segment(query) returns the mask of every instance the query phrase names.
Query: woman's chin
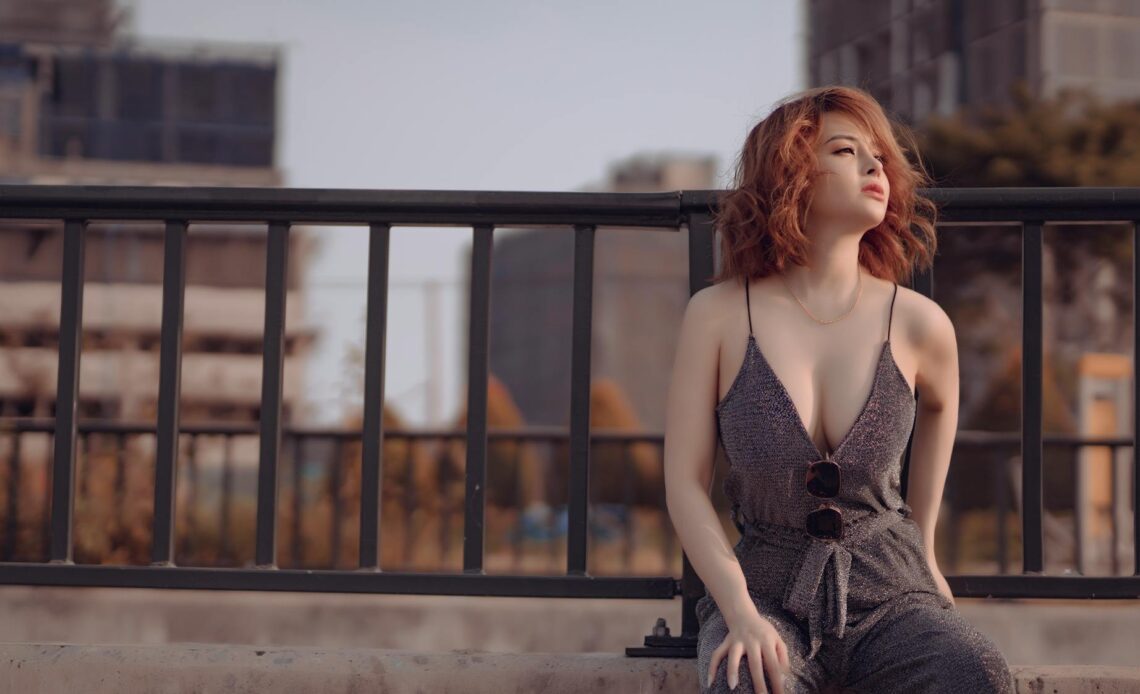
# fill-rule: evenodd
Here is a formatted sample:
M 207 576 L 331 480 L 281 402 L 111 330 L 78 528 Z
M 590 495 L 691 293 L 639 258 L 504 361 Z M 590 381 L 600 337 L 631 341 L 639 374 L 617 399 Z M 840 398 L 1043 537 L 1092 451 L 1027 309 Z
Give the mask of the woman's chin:
M 872 228 L 882 223 L 885 218 L 886 206 L 878 201 L 872 200 L 872 204 L 857 205 L 857 209 L 852 210 L 852 216 L 858 218 L 861 224 L 869 225 L 868 228 Z

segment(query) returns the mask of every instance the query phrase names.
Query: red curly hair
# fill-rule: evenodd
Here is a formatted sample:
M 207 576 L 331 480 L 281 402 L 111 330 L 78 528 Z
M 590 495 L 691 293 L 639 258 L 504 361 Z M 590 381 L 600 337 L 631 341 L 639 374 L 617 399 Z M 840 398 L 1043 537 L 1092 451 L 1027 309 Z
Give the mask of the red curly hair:
M 937 245 L 935 231 L 937 209 L 935 203 L 917 194 L 917 189 L 931 184 L 909 128 L 889 120 L 879 103 L 867 92 L 856 87 L 831 85 L 803 91 L 781 100 L 774 110 L 751 130 L 738 158 L 733 188 L 720 194 L 713 218 L 720 235 L 722 266 L 712 279 L 713 283 L 733 278 L 756 278 L 783 271 L 787 264 L 806 265 L 808 239 L 803 229 L 818 165 L 814 144 L 820 133 L 823 112 L 843 112 L 861 126 L 885 156 L 884 171 L 891 186 L 884 221 L 861 237 L 858 261 L 877 277 L 905 283 L 912 272 L 930 267 Z M 904 156 L 911 151 L 918 162 L 912 166 Z M 909 150 L 900 145 L 894 133 L 911 145 Z

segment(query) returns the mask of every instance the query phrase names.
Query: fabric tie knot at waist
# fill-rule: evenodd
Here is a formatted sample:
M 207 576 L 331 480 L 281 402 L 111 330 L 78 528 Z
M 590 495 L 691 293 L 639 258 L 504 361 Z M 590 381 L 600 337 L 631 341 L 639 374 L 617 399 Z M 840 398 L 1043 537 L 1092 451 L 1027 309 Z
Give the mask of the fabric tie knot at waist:
M 909 516 L 910 508 L 905 507 L 878 512 L 860 518 L 844 526 L 842 540 L 828 540 L 816 538 L 802 528 L 752 521 L 737 522 L 737 526 L 743 533 L 780 546 L 803 548 L 801 560 L 795 574 L 786 585 L 782 602 L 783 608 L 796 617 L 809 623 L 810 649 L 806 659 L 812 659 L 820 649 L 824 633 L 840 638 L 844 637 L 847 617 L 848 584 L 851 571 L 852 556 L 850 548 L 879 532 Z
M 850 575 L 851 552 L 838 541 L 820 541 L 813 538 L 806 549 L 798 573 L 788 584 L 783 600 L 783 607 L 793 615 L 808 622 L 811 647 L 807 658 L 813 658 L 821 645 L 824 631 L 842 639 L 845 632 L 847 609 L 848 579 Z

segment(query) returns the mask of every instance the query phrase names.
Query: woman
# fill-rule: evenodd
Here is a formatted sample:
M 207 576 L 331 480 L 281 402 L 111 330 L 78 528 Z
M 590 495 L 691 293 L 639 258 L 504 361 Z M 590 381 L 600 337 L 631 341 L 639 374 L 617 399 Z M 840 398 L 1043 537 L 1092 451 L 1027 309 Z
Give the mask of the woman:
M 929 180 L 920 163 L 911 168 L 882 108 L 863 90 L 844 87 L 816 88 L 784 101 L 749 133 L 739 160 L 735 184 L 721 199 L 717 220 L 722 247 L 722 269 L 712 285 L 694 294 L 684 313 L 667 401 L 665 448 L 667 506 L 680 540 L 707 591 L 696 607 L 700 627 L 697 666 L 702 692 L 818 692 L 827 685 L 858 693 L 1013 692 L 1009 666 L 994 644 L 961 616 L 933 553 L 935 525 L 957 423 L 958 374 L 955 329 L 937 303 L 897 283 L 915 269 L 929 267 L 935 248 L 935 206 L 915 191 Z M 731 548 L 709 498 L 716 442 L 722 443 L 730 466 L 724 487 L 741 540 Z M 900 463 L 914 424 L 906 501 L 900 494 Z

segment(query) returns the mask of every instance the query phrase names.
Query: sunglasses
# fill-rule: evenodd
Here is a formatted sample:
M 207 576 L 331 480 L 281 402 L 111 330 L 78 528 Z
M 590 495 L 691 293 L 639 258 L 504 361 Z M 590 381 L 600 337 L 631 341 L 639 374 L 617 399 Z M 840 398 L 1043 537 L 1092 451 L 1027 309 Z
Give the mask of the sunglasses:
M 808 467 L 805 479 L 805 485 L 808 493 L 820 498 L 833 498 L 837 496 L 840 488 L 841 474 L 838 464 L 829 458 L 812 462 Z M 808 513 L 805 520 L 805 528 L 811 536 L 821 539 L 841 540 L 843 532 L 842 514 L 839 509 L 824 503 L 817 509 Z

